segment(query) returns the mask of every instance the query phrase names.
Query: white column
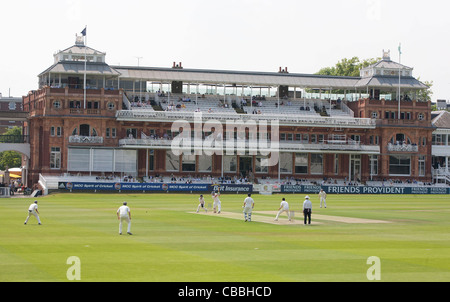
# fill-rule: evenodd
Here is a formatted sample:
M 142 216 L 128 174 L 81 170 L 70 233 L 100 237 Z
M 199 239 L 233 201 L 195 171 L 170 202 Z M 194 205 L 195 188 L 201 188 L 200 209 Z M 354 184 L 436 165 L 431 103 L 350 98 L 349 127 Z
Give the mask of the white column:
M 146 149 L 146 170 L 145 174 L 148 179 L 148 175 L 149 161 L 149 149 Z
M 195 100 L 197 106 L 198 104 L 198 95 L 199 85 L 197 82 L 196 87 L 196 102 Z
M 306 111 L 306 88 L 303 88 L 303 92 L 301 93 L 303 93 L 304 107 Z

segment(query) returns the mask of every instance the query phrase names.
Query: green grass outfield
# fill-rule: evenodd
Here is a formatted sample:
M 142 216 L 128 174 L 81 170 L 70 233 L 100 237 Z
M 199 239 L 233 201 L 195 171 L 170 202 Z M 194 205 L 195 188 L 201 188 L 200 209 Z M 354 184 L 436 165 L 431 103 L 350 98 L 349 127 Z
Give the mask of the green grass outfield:
M 16 198 L 0 199 L 0 281 L 68 281 L 66 274 L 71 265 L 66 262 L 71 255 L 80 258 L 81 281 L 88 282 L 94 281 L 217 282 L 256 282 L 341 281 L 368 282 L 367 272 L 371 267 L 366 260 L 372 256 L 379 257 L 381 281 L 410 282 L 450 281 L 450 196 L 443 195 L 328 195 L 327 202 L 328 208 L 319 208 L 317 195 L 312 195 L 314 224 L 308 226 L 298 223 L 303 195 L 292 194 L 267 196 L 254 194 L 256 212 L 276 211 L 283 195 L 296 213 L 296 223 L 286 224 L 286 214 L 282 214 L 278 224 L 261 222 L 263 217 L 272 222 L 274 214 L 254 214 L 252 223 L 243 222 L 242 205 L 245 195 L 221 195 L 222 212 L 242 214 L 240 219 L 227 218 L 225 214 L 194 214 L 198 204 L 198 194 L 110 194 L 64 193 L 38 197 L 40 216 L 43 224 L 39 226 L 34 216 L 24 225 L 28 207 L 34 198 Z M 126 200 L 132 211 L 132 235 L 118 235 L 118 222 L 115 211 Z M 352 223 L 314 219 L 317 214 L 384 221 L 388 223 Z M 205 194 L 206 204 L 212 204 L 212 198 Z

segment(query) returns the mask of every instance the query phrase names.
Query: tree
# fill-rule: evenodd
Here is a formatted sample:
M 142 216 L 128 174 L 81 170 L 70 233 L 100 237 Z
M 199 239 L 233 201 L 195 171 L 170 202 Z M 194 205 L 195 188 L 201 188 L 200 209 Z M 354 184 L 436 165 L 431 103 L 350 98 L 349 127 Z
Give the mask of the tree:
M 20 167 L 21 163 L 22 157 L 20 153 L 15 151 L 3 151 L 5 152 L 0 152 L 0 170 L 5 170 L 7 166 L 9 168 Z M 19 127 L 14 127 L 12 128 L 7 130 L 0 139 L 0 143 L 16 142 L 15 141 L 14 139 L 12 140 L 13 137 L 21 137 L 22 133 L 22 129 Z M 20 141 L 22 140 L 17 140 Z
M 22 139 L 22 128 L 16 126 L 9 129 L 4 133 L 0 136 L 0 143 L 11 143 L 20 142 Z
M 340 60 L 334 67 L 325 67 L 319 70 L 316 74 L 320 75 L 341 76 L 360 77 L 360 69 L 367 67 L 378 62 L 382 58 L 378 58 L 366 59 L 361 61 L 358 57 L 353 57 L 349 59 L 345 58 Z
M 21 154 L 15 151 L 3 151 L 5 152 L 0 152 L 0 170 L 4 170 L 7 168 L 5 167 L 11 168 L 20 167 L 21 165 L 21 161 L 22 159 Z
M 433 81 L 424 81 L 423 84 L 424 84 L 429 87 L 427 88 L 429 89 L 424 89 L 420 90 L 417 92 L 417 96 L 418 100 L 427 101 L 431 100 L 431 96 L 433 95 L 433 90 L 432 92 L 431 88 L 433 85 Z M 420 77 L 418 79 L 420 82 Z

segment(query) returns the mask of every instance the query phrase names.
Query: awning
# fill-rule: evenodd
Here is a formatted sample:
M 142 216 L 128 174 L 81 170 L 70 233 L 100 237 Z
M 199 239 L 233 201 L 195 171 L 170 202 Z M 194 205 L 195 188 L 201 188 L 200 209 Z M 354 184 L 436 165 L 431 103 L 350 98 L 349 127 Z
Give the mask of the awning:
M 306 74 L 268 72 L 250 72 L 240 71 L 218 70 L 187 69 L 165 68 L 128 67 L 124 66 L 110 66 L 121 74 L 120 78 L 123 80 L 133 80 L 156 81 L 171 83 L 173 81 L 181 81 L 185 83 L 219 84 L 257 86 L 278 86 L 282 85 L 300 87 L 305 88 L 309 87 L 314 88 L 324 88 L 322 89 L 332 88 L 353 89 L 356 83 L 361 78 L 357 77 L 344 77 Z

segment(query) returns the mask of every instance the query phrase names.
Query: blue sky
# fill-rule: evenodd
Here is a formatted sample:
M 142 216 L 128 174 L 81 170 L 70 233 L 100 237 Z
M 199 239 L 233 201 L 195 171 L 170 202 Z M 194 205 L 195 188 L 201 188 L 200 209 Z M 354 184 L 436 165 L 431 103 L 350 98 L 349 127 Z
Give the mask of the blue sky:
M 138 59 L 141 66 L 170 67 L 174 61 L 183 63 L 185 68 L 196 68 L 259 71 L 278 71 L 278 67 L 288 67 L 290 72 L 303 73 L 315 73 L 322 67 L 333 66 L 341 59 L 356 56 L 362 59 L 381 57 L 383 49 L 391 51 L 391 59 L 398 61 L 398 44 L 402 45 L 401 63 L 414 68 L 413 75 L 424 81 L 434 81 L 432 100 L 441 99 L 450 100 L 450 61 L 448 57 L 450 46 L 450 19 L 448 15 L 450 5 L 449 1 L 351 0 L 334 1 L 324 0 L 307 1 L 289 0 L 229 0 L 225 1 L 207 0 L 124 1 L 46 0 L 37 1 L 18 0 L 3 2 L 0 6 L 1 54 L 0 59 L 0 92 L 6 97 L 10 91 L 11 95 L 19 97 L 37 88 L 37 75 L 53 63 L 53 54 L 74 44 L 75 36 L 87 25 L 87 42 L 89 46 L 107 53 L 107 63 L 113 65 L 138 65 Z

